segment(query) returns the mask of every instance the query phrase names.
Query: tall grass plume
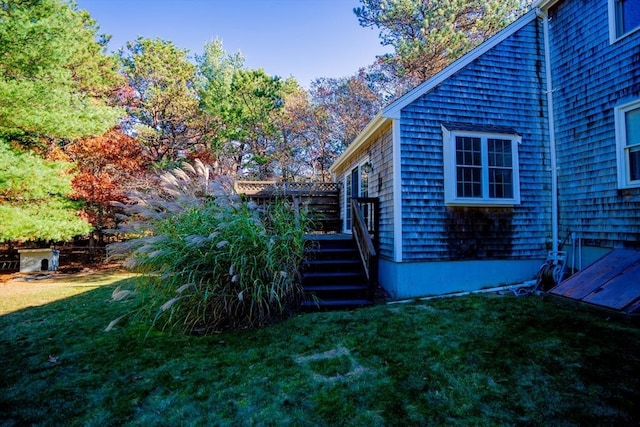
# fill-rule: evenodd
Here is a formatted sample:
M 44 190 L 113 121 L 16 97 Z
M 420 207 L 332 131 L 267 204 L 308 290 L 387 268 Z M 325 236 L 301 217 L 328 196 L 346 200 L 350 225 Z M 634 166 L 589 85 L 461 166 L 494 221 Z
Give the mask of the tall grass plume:
M 302 292 L 297 273 L 303 254 L 305 233 L 308 221 L 304 212 L 294 210 L 292 204 L 284 200 L 260 207 L 252 202 L 246 202 L 233 192 L 231 182 L 221 177 L 214 177 L 210 167 L 196 160 L 195 165 L 186 165 L 180 169 L 165 173 L 159 179 L 159 187 L 146 194 L 134 194 L 129 205 L 120 205 L 125 213 L 120 231 L 130 238 L 109 248 L 111 253 L 125 258 L 127 266 L 143 273 L 145 278 L 135 291 L 143 302 L 142 313 L 161 328 L 171 327 L 192 333 L 209 333 L 226 329 L 262 326 L 286 316 L 299 301 Z

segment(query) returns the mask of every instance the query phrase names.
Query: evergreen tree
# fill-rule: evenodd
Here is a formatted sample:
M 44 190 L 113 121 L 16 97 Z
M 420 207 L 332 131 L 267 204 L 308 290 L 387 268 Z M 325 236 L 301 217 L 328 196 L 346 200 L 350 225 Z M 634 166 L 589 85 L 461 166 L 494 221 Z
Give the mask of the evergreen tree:
M 79 204 L 70 199 L 72 175 L 68 172 L 73 165 L 63 162 L 43 159 L 42 152 L 59 152 L 56 144 L 82 137 L 102 134 L 116 124 L 123 111 L 112 106 L 116 93 L 122 82 L 117 71 L 115 59 L 104 54 L 106 38 L 97 36 L 98 27 L 86 12 L 78 10 L 74 4 L 63 0 L 0 0 L 0 116 L 0 241 L 15 240 L 62 240 L 90 231 L 90 225 L 78 216 Z
M 393 66 L 398 76 L 411 80 L 413 85 L 419 84 L 474 47 L 481 43 L 515 19 L 529 6 L 531 0 L 360 0 L 361 6 L 354 9 L 361 26 L 380 29 L 381 44 L 392 46 L 396 52 L 382 58 Z
M 179 161 L 190 151 L 201 149 L 203 144 L 207 144 L 211 132 L 211 128 L 200 108 L 195 86 L 196 68 L 188 59 L 188 51 L 178 48 L 171 42 L 158 39 L 139 38 L 134 42 L 127 43 L 127 51 L 120 54 L 124 71 L 132 89 L 131 96 L 126 102 L 129 115 L 128 127 L 133 130 L 153 161 L 161 165 Z
M 40 141 L 44 137 L 50 139 L 70 139 L 104 133 L 115 124 L 123 112 L 109 105 L 109 99 L 121 82 L 117 71 L 115 59 L 104 54 L 104 45 L 97 42 L 97 26 L 85 11 L 79 11 L 72 4 L 59 0 L 1 0 L 0 5 L 0 99 L 0 135 L 27 144 Z
M 9 241 L 22 241 L 34 239 L 60 241 L 69 239 L 77 235 L 88 233 L 91 228 L 87 221 L 79 217 L 77 213 L 81 207 L 80 203 L 72 201 L 67 197 L 72 191 L 71 183 L 72 175 L 68 172 L 72 165 L 67 163 L 46 161 L 34 153 L 13 147 L 0 138 L 0 242 Z

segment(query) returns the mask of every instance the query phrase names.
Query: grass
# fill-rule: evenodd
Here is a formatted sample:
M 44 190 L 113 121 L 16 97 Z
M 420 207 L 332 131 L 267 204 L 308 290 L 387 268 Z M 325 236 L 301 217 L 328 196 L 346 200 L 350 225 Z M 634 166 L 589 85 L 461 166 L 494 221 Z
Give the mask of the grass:
M 148 327 L 130 320 L 105 333 L 107 324 L 133 305 L 135 301 L 111 302 L 110 297 L 116 286 L 128 287 L 133 279 L 126 276 L 101 274 L 21 283 L 22 293 L 5 292 L 14 282 L 0 284 L 1 304 L 0 333 L 0 425 L 325 425 L 632 425 L 640 423 L 640 328 L 625 321 L 609 320 L 605 314 L 564 306 L 536 297 L 479 295 L 376 307 L 352 311 L 303 314 L 263 329 L 236 331 L 201 337 L 153 332 L 147 335 Z M 36 307 L 28 307 L 28 290 L 37 301 Z

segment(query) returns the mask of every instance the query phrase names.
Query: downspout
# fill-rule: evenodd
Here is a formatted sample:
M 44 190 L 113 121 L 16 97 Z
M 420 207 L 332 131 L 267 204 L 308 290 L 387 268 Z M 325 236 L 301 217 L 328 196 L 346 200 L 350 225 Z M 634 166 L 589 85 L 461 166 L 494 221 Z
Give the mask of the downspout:
M 544 51 L 545 60 L 546 90 L 548 114 L 549 140 L 551 177 L 551 190 L 552 194 L 551 203 L 552 250 L 555 254 L 558 250 L 559 238 L 558 190 L 558 185 L 555 128 L 553 94 L 553 84 L 551 68 L 551 60 L 549 34 L 549 18 L 547 12 L 539 9 L 536 12 L 537 16 L 542 19 L 543 25 Z

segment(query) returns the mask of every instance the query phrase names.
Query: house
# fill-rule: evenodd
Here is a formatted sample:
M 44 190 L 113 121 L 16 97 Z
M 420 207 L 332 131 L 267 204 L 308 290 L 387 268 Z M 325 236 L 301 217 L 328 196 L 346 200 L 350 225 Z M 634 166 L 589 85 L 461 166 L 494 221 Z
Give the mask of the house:
M 353 196 L 379 198 L 379 282 L 395 299 L 467 290 L 532 279 L 550 251 L 557 252 L 561 246 L 585 266 L 614 247 L 640 247 L 640 0 L 538 0 L 531 11 L 463 57 L 380 111 L 330 168 L 343 189 L 341 214 L 344 232 L 351 233 L 350 200 Z

